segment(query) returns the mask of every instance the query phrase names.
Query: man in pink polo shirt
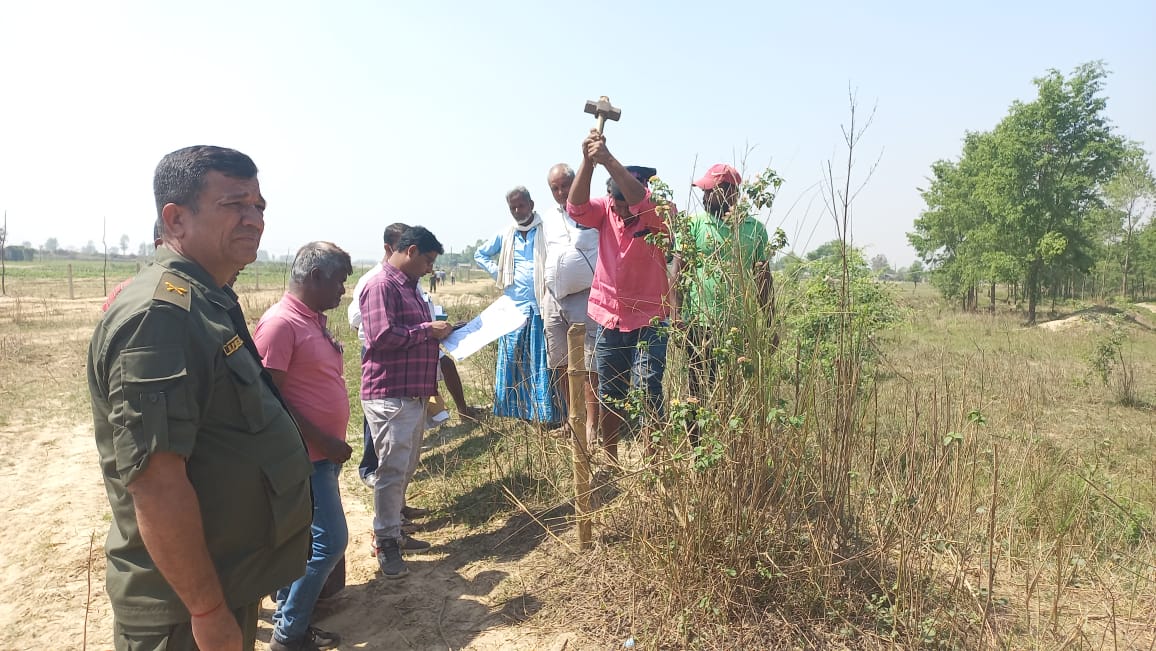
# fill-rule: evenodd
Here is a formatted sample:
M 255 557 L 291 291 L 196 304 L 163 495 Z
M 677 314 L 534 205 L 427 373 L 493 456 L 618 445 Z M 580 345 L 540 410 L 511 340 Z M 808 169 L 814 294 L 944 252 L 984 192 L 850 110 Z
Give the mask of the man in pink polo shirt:
M 345 291 L 343 284 L 352 271 L 350 256 L 331 242 L 312 242 L 299 249 L 292 266 L 290 287 L 281 300 L 265 311 L 252 335 L 264 364 L 281 393 L 302 434 L 314 468 L 311 478 L 313 497 L 312 552 L 304 575 L 276 593 L 277 607 L 273 616 L 274 628 L 269 648 L 274 651 L 319 649 L 334 646 L 340 643 L 340 637 L 310 626 L 311 614 L 328 576 L 343 556 L 348 542 L 348 528 L 341 500 L 338 480 L 341 466 L 352 454 L 346 438 L 350 407 L 343 371 L 343 349 L 327 328 L 324 312 L 337 307 Z
M 649 418 L 661 418 L 663 412 L 662 389 L 668 336 L 660 324 L 670 315 L 667 261 L 665 249 L 649 241 L 647 235 L 670 234 L 666 220 L 658 213 L 645 184 L 656 171 L 652 168 L 622 166 L 606 147 L 605 137 L 593 130 L 582 143 L 583 159 L 569 193 L 566 211 L 577 224 L 599 229 L 598 261 L 589 298 L 588 315 L 599 324 L 594 355 L 600 382 L 600 396 L 604 404 L 601 427 L 604 448 L 611 463 L 617 464 L 618 435 L 625 418 L 624 402 L 633 382 L 645 389 Z M 606 196 L 590 198 L 590 188 L 594 168 L 601 164 L 610 175 Z M 653 447 L 647 435 L 647 452 L 653 454 Z M 671 204 L 670 215 L 678 210 Z

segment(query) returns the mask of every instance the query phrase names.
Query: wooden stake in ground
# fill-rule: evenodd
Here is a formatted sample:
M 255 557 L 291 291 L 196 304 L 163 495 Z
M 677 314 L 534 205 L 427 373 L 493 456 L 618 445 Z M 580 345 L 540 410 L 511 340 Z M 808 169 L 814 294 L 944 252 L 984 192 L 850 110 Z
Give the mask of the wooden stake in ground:
M 580 549 L 589 549 L 592 545 L 592 531 L 589 516 L 591 509 L 590 487 L 591 475 L 588 450 L 586 448 L 586 409 L 584 391 L 586 372 L 584 358 L 585 324 L 575 323 L 570 326 L 567 333 L 568 350 L 569 406 L 569 427 L 573 444 L 573 470 L 575 489 L 575 500 L 574 504 Z
M 108 266 L 107 237 L 107 218 L 102 216 L 102 236 L 103 258 L 104 258 L 102 275 L 103 283 L 103 293 L 107 296 L 109 292 L 107 280 Z
M 5 245 L 7 234 L 7 213 L 5 209 L 4 214 L 4 223 L 2 228 L 0 228 L 0 293 L 6 295 L 6 268 L 5 259 L 6 261 Z

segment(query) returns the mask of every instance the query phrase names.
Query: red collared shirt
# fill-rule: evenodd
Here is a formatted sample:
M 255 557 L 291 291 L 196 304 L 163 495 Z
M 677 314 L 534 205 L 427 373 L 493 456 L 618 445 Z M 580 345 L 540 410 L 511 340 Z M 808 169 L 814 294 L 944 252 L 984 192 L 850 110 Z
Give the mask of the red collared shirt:
M 665 320 L 669 314 L 669 283 L 665 252 L 661 248 L 646 242 L 646 236 L 651 233 L 669 234 L 667 223 L 657 214 L 648 189 L 642 202 L 629 207 L 631 214 L 640 218 L 628 226 L 613 212 L 613 203 L 609 196 L 597 197 L 582 205 L 567 204 L 567 212 L 576 223 L 599 229 L 598 258 L 588 305 L 588 315 L 602 326 L 623 331 L 632 331 L 648 325 L 655 316 Z M 678 209 L 672 204 L 670 210 L 673 215 Z
M 287 403 L 324 434 L 345 441 L 350 411 L 349 399 L 343 372 L 343 355 L 340 345 L 326 328 L 326 317 L 310 308 L 294 295 L 286 293 L 280 301 L 269 308 L 260 319 L 253 333 L 253 338 L 266 368 L 286 373 L 281 392 Z M 311 461 L 318 461 L 326 458 L 307 444 Z

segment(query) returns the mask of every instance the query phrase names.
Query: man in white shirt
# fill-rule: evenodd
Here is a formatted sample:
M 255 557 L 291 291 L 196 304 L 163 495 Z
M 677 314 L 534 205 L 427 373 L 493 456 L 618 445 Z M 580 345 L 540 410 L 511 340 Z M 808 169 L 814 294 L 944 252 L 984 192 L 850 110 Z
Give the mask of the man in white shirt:
M 568 164 L 560 163 L 549 168 L 547 182 L 557 206 L 541 211 L 547 253 L 544 268 L 544 284 L 541 311 L 544 322 L 548 361 L 563 400 L 569 400 L 568 355 L 567 331 L 572 323 L 584 323 L 586 328 L 584 351 L 585 367 L 587 371 L 584 392 L 587 411 L 587 443 L 593 445 L 597 442 L 598 404 L 596 389 L 598 383 L 593 356 L 597 324 L 587 316 L 587 306 L 597 261 L 599 236 L 597 230 L 576 224 L 566 213 L 565 206 L 575 172 Z

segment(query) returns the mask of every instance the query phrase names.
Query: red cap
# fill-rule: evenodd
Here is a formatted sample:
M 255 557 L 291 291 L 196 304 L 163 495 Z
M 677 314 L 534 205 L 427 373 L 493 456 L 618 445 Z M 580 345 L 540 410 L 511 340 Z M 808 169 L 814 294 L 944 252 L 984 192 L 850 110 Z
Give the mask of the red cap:
M 720 183 L 728 183 L 735 186 L 741 185 L 742 181 L 741 177 L 737 170 L 729 165 L 720 163 L 711 166 L 703 177 L 694 182 L 694 186 L 704 190 L 710 190 L 715 188 Z

